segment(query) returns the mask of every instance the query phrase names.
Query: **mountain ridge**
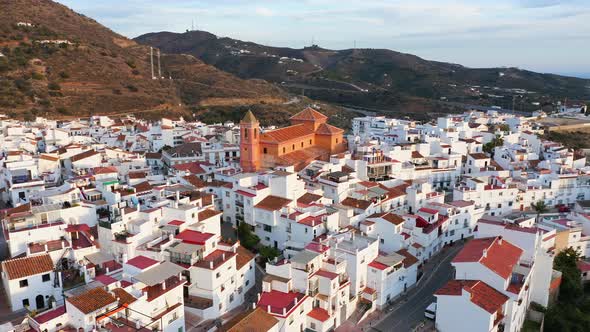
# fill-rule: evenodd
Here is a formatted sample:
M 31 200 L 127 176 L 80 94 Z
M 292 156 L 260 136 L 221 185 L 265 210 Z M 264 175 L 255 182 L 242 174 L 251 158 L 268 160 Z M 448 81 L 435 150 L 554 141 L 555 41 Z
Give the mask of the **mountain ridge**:
M 149 33 L 133 38 L 139 43 L 157 47 L 168 53 L 181 53 L 192 54 L 206 63 L 243 78 L 259 78 L 279 84 L 291 92 L 305 89 L 309 97 L 330 102 L 349 104 L 365 107 L 394 107 L 402 108 L 406 106 L 406 100 L 414 99 L 443 100 L 469 104 L 498 105 L 508 108 L 515 102 L 515 108 L 525 111 L 534 111 L 540 105 L 554 104 L 564 98 L 585 100 L 590 99 L 590 80 L 553 74 L 544 74 L 512 67 L 470 68 L 459 64 L 427 60 L 411 54 L 385 49 L 354 49 L 330 50 L 315 46 L 298 49 L 292 48 L 267 46 L 225 37 L 218 37 L 206 31 L 192 31 L 177 33 L 165 31 Z

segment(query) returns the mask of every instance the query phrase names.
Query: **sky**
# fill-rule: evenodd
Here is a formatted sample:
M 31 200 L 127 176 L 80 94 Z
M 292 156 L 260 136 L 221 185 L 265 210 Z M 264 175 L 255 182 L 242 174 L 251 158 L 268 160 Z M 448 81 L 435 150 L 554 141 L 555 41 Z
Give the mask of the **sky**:
M 195 29 L 208 31 L 217 35 L 274 46 L 301 47 L 310 45 L 313 41 L 320 46 L 331 49 L 364 48 L 386 48 L 419 56 L 426 59 L 456 63 L 471 67 L 489 67 L 510 66 L 537 71 L 590 77 L 590 0 L 416 0 L 412 1 L 380 0 L 164 0 L 57 0 L 62 4 L 93 18 L 116 32 L 131 38 L 150 32 L 165 31 L 184 32 L 194 24 Z

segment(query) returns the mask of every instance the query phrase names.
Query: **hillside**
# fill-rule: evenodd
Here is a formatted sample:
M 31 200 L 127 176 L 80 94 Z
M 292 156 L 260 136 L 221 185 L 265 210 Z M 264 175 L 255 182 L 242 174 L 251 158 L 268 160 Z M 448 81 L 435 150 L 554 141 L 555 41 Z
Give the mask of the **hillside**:
M 303 89 L 307 96 L 325 101 L 371 108 L 392 109 L 429 110 L 433 100 L 511 108 L 524 111 L 530 111 L 565 98 L 583 100 L 590 100 L 590 80 L 549 74 L 542 74 L 515 68 L 469 68 L 455 64 L 424 60 L 416 56 L 383 49 L 365 49 L 329 50 L 314 46 L 302 49 L 272 47 L 228 38 L 219 38 L 210 33 L 201 31 L 189 31 L 184 33 L 159 32 L 142 35 L 134 39 L 140 43 L 157 47 L 168 53 L 180 53 L 194 55 L 206 63 L 245 79 L 258 78 L 281 84 L 283 88 L 300 93 Z
M 263 81 L 242 79 L 211 66 L 192 56 L 172 54 L 161 54 L 162 79 L 151 79 L 150 48 L 117 34 L 93 20 L 51 0 L 0 0 L 0 94 L 0 112 L 30 118 L 35 115 L 45 115 L 53 117 L 81 116 L 91 114 L 122 114 L 165 111 L 186 114 L 205 107 L 258 104 L 275 104 L 287 101 L 289 96 L 279 88 Z

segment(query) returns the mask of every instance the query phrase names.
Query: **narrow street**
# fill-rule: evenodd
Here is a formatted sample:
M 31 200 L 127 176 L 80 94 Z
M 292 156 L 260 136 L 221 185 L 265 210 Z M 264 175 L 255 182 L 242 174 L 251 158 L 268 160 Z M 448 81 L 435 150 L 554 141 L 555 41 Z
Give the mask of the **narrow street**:
M 455 243 L 453 246 L 445 247 L 442 252 L 430 259 L 425 265 L 423 269 L 423 277 L 415 287 L 410 289 L 406 294 L 396 300 L 393 305 L 380 312 L 375 312 L 370 315 L 359 324 L 355 325 L 349 322 L 345 322 L 342 326 L 336 329 L 337 332 L 355 332 L 360 331 L 391 332 L 404 332 L 411 331 L 423 321 L 425 321 L 424 312 L 427 306 L 435 300 L 434 292 L 441 287 L 449 280 L 453 277 L 454 272 L 450 262 L 463 247 L 464 243 Z

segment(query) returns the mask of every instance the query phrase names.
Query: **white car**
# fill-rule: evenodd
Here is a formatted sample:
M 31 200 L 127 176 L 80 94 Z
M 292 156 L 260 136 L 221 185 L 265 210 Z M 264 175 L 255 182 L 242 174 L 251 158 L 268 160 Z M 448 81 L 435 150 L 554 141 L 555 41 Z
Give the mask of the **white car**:
M 436 309 L 437 305 L 436 302 L 432 302 L 425 310 L 424 314 L 426 318 L 434 320 L 436 316 Z

